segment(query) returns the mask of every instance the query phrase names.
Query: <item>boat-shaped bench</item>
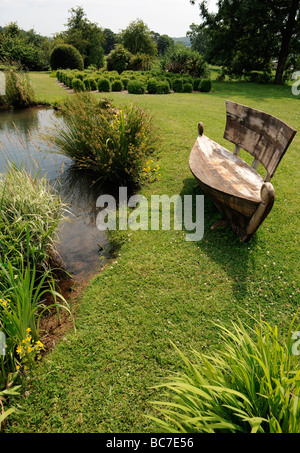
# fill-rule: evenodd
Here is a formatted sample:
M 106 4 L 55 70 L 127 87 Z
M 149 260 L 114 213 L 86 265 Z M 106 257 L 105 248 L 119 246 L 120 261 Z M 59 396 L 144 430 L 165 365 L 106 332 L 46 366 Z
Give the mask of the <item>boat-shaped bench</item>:
M 204 193 L 208 196 L 242 242 L 248 242 L 272 209 L 275 197 L 274 189 L 271 180 L 280 162 L 296 133 L 296 130 L 272 115 L 226 100 L 226 123 L 224 138 L 235 145 L 234 152 L 231 152 L 203 134 L 203 122 L 198 123 L 198 130 L 199 134 L 190 154 L 189 163 L 191 171 L 197 180 Z M 242 148 L 255 158 L 251 166 L 238 156 Z M 263 166 L 266 172 L 264 179 L 257 171 L 259 164 Z

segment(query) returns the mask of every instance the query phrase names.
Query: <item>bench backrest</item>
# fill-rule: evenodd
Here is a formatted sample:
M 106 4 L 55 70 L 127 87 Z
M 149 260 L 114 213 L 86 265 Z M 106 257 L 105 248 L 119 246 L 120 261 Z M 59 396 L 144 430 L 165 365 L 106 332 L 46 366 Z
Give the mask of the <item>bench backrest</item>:
M 238 154 L 240 148 L 244 149 L 254 157 L 253 168 L 257 168 L 260 162 L 268 172 L 264 181 L 270 181 L 274 174 L 282 158 L 294 137 L 296 133 L 296 130 L 272 115 L 230 101 L 226 101 L 226 114 L 227 118 L 224 138 L 236 145 L 235 154 Z

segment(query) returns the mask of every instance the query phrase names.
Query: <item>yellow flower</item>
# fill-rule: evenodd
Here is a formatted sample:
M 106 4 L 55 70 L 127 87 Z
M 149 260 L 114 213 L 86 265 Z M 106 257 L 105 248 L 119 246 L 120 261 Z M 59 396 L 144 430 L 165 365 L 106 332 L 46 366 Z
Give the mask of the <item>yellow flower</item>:
M 38 340 L 36 344 L 37 344 L 38 347 L 42 348 L 44 346 L 42 342 Z
M 26 331 L 26 332 L 30 333 L 31 332 L 31 328 L 27 328 Z
M 22 347 L 20 346 L 18 346 L 16 350 L 16 351 L 19 355 L 22 351 Z

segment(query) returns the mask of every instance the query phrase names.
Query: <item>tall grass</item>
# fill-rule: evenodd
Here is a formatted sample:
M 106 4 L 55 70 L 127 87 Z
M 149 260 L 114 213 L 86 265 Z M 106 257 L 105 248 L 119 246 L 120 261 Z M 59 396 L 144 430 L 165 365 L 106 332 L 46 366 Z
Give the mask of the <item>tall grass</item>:
M 121 110 L 117 110 L 104 100 L 99 101 L 89 93 L 81 93 L 65 101 L 61 106 L 60 111 L 64 118 L 64 125 L 57 125 L 56 129 L 58 133 L 56 141 L 64 154 L 73 159 L 77 167 L 87 169 L 95 173 L 99 178 L 112 183 L 132 185 L 138 184 L 147 159 L 154 151 L 156 136 L 154 132 L 153 118 L 141 108 L 132 104 Z
M 7 170 L 6 174 L 0 174 L 0 258 L 2 262 L 8 260 L 15 264 L 19 261 L 20 257 L 25 256 L 29 249 L 31 257 L 34 254 L 36 262 L 42 263 L 46 262 L 54 248 L 55 232 L 62 217 L 64 208 L 60 198 L 55 194 L 45 178 L 40 178 L 37 172 L 31 175 L 23 168 L 18 168 L 13 164 L 9 164 Z
M 156 402 L 163 417 L 155 419 L 163 429 L 169 432 L 185 433 L 190 432 L 205 433 L 231 432 L 274 433 L 300 433 L 300 365 L 298 356 L 293 354 L 291 340 L 295 321 L 294 317 L 285 339 L 280 340 L 277 325 L 273 328 L 267 322 L 259 322 L 253 330 L 239 322 L 232 322 L 232 330 L 219 325 L 223 333 L 223 348 L 208 355 L 194 351 L 193 362 L 178 350 L 183 362 L 184 371 L 162 386 L 166 389 L 167 400 Z
M 59 197 L 53 191 L 45 178 L 39 178 L 38 174 L 31 175 L 22 168 L 18 168 L 13 164 L 8 164 L 7 174 L 0 174 L 0 332 L 5 335 L 5 354 L 1 350 L 0 359 L 0 400 L 2 408 L 2 416 L 0 413 L 0 430 L 8 415 L 12 412 L 13 408 L 5 409 L 4 402 L 7 397 L 16 395 L 16 386 L 12 392 L 11 383 L 11 377 L 17 374 L 19 370 L 30 369 L 40 356 L 43 346 L 39 338 L 40 334 L 40 321 L 45 311 L 55 307 L 59 316 L 59 310 L 64 307 L 72 317 L 67 301 L 56 291 L 56 285 L 51 266 L 50 258 L 55 248 L 54 243 L 56 230 L 63 217 L 64 207 Z M 51 303 L 45 304 L 46 295 L 51 296 Z
M 5 102 L 10 106 L 16 108 L 25 108 L 34 105 L 35 101 L 34 89 L 33 88 L 30 80 L 27 74 L 21 71 L 19 71 L 12 69 L 10 69 L 5 72 L 6 78 L 6 85 Z

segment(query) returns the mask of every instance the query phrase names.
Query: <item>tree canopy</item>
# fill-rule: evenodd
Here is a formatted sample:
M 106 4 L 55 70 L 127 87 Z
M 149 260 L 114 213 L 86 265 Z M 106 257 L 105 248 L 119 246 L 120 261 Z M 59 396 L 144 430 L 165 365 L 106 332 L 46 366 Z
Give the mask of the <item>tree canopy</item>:
M 136 21 L 132 21 L 126 29 L 122 30 L 120 36 L 120 40 L 126 49 L 134 55 L 139 53 L 153 56 L 157 54 L 157 47 L 153 40 L 151 36 L 151 32 L 148 27 L 141 19 L 137 19 Z
M 244 75 L 252 71 L 270 71 L 272 60 L 277 60 L 277 70 L 275 78 L 275 83 L 282 83 L 283 74 L 289 60 L 289 55 L 293 52 L 293 48 L 299 41 L 299 0 L 272 0 L 265 2 L 258 0 L 219 0 L 217 4 L 218 8 L 217 13 L 210 13 L 206 1 L 200 2 L 200 15 L 203 21 L 198 28 L 208 40 L 208 50 L 207 54 L 209 61 L 223 66 L 230 74 L 239 76 Z M 193 4 L 196 0 L 190 0 Z

